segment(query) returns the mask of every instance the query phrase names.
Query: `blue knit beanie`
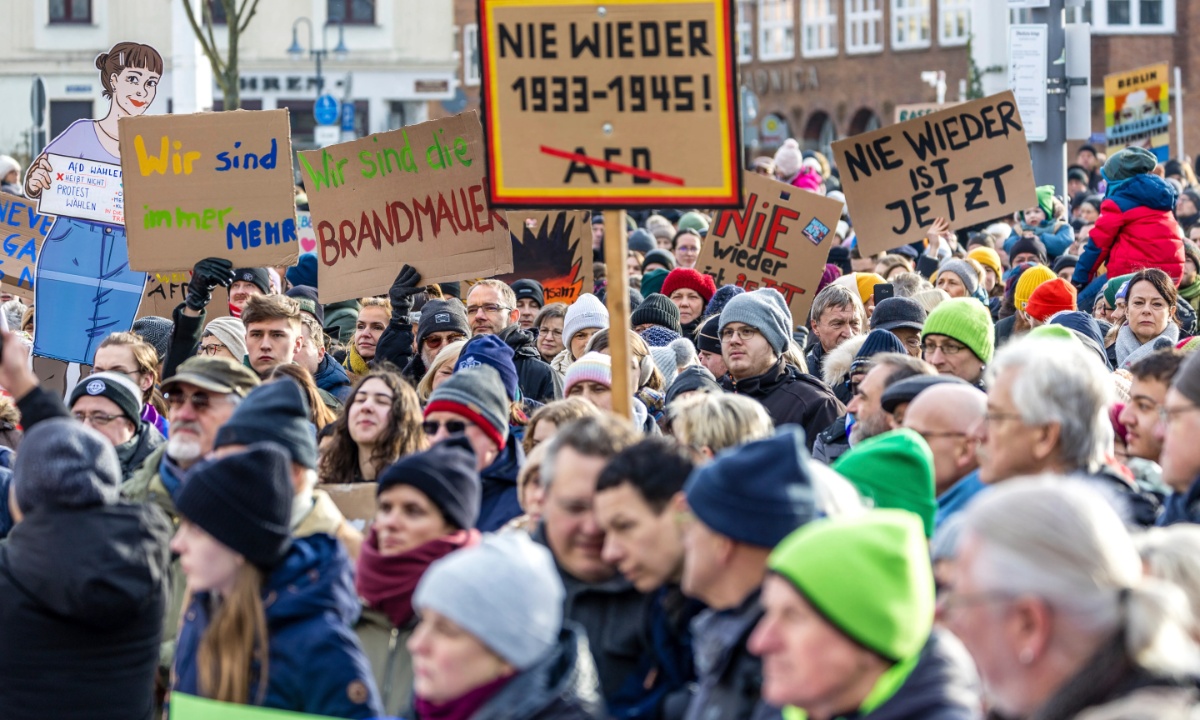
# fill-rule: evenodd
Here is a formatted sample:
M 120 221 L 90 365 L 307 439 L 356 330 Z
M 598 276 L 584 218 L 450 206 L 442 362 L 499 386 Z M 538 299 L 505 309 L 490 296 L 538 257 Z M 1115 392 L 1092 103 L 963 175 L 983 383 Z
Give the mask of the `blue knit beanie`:
M 896 353 L 907 354 L 907 350 L 902 342 L 890 331 L 876 328 L 869 333 L 852 362 L 850 370 L 851 374 L 862 371 L 870 362 L 873 356 L 883 353 Z
M 684 490 L 687 502 L 693 514 L 711 530 L 739 542 L 759 547 L 772 548 L 798 527 L 814 519 L 816 512 L 810 469 L 811 460 L 806 449 L 803 430 L 790 425 L 779 429 L 775 436 L 721 452 L 712 462 L 695 470 L 688 479 Z
M 317 276 L 317 259 L 314 253 L 306 255 L 301 255 L 297 265 L 289 268 L 285 274 L 288 281 L 294 286 L 305 285 L 305 286 L 318 287 Z
M 718 289 L 705 308 L 704 316 L 719 315 L 730 299 L 745 292 L 744 288 L 734 285 L 724 285 Z
M 479 335 L 468 341 L 461 351 L 454 372 L 468 368 L 488 365 L 497 371 L 503 383 L 508 398 L 511 402 L 516 399 L 519 386 L 519 381 L 514 359 L 515 353 L 505 342 L 495 335 Z

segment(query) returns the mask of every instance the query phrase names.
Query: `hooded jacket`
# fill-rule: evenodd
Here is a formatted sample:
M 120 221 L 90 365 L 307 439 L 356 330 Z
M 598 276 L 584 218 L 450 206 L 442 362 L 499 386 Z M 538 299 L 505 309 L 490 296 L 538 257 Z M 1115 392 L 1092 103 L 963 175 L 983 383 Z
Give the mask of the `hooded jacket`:
M 514 351 L 514 362 L 518 375 L 518 383 L 522 396 L 545 404 L 563 398 L 563 380 L 542 358 L 536 347 L 534 336 L 530 333 L 522 330 L 519 325 L 513 324 L 496 335 Z
M 606 717 L 597 682 L 597 673 L 586 635 L 577 625 L 567 622 L 561 631 L 557 646 L 544 658 L 532 667 L 520 673 L 472 715 L 472 720 L 600 720 Z
M 728 376 L 721 379 L 721 385 L 724 390 L 744 395 L 759 401 L 766 409 L 776 427 L 786 424 L 799 424 L 805 432 L 807 449 L 811 452 L 818 434 L 846 412 L 845 406 L 833 394 L 830 389 L 813 376 L 802 373 L 787 364 L 782 357 L 762 375 L 741 380 L 735 380 Z
M 318 388 L 330 394 L 339 402 L 343 404 L 348 403 L 353 383 L 347 371 L 335 361 L 330 355 L 326 354 L 322 359 L 314 376 L 314 380 Z
M 504 448 L 490 465 L 483 469 L 480 474 L 482 486 L 480 513 L 475 527 L 482 532 L 495 532 L 513 519 L 520 516 L 523 512 L 520 506 L 517 489 L 517 478 L 520 468 L 524 464 L 525 458 L 521 444 L 511 437 Z
M 1142 174 L 1110 185 L 1109 192 L 1101 204 L 1100 213 L 1072 277 L 1073 283 L 1084 284 L 1099 274 L 1100 265 L 1104 265 L 1109 279 L 1154 266 L 1165 271 L 1177 284 L 1181 279 L 1185 259 L 1181 230 L 1173 215 L 1176 198 L 1175 190 L 1164 180 L 1151 174 Z
M 79 509 L 42 508 L 28 514 L 12 531 L 5 546 L 0 547 L 0 649 L 0 715 L 7 720 L 41 719 L 150 720 L 155 706 L 153 678 L 159 659 L 171 531 L 169 522 L 156 506 L 123 504 Z
M 827 387 L 831 388 L 835 396 L 843 403 L 849 403 L 853 396 L 850 390 L 849 380 L 853 363 L 859 351 L 866 342 L 867 334 L 862 334 L 847 339 L 824 356 L 823 367 L 819 376 Z
M 369 664 L 351 628 L 360 612 L 348 557 L 334 537 L 320 534 L 294 540 L 285 558 L 269 575 L 262 590 L 267 627 L 269 651 L 268 681 L 262 706 L 299 712 L 343 718 L 370 718 L 384 715 Z M 185 614 L 177 645 L 173 691 L 198 694 L 198 647 L 211 619 L 212 599 L 208 592 L 196 593 Z M 252 680 L 252 694 L 258 684 Z

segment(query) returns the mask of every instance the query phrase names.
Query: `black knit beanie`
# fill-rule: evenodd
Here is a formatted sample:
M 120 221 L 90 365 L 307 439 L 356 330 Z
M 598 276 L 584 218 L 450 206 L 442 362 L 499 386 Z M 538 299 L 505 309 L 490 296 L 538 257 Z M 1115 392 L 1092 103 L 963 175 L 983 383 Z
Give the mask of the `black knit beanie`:
M 471 529 L 478 520 L 481 504 L 481 481 L 476 466 L 476 457 L 464 435 L 459 435 L 436 444 L 429 450 L 404 457 L 391 465 L 382 472 L 377 481 L 377 496 L 392 487 L 399 485 L 410 485 L 425 494 L 439 509 L 446 521 L 461 529 Z
M 643 324 L 650 324 L 662 326 L 682 336 L 679 311 L 677 306 L 663 294 L 654 293 L 645 298 L 641 304 L 634 310 L 631 316 L 631 326 L 635 328 Z
M 214 444 L 214 449 L 229 445 L 249 445 L 264 441 L 275 443 L 288 452 L 292 462 L 310 469 L 317 468 L 317 452 L 316 429 L 310 420 L 308 403 L 297 382 L 289 378 L 282 378 L 254 388 L 238 406 L 225 424 L 218 430 Z
M 254 268 L 239 268 L 234 270 L 235 277 L 235 281 L 242 281 L 249 282 L 257 286 L 263 294 L 270 294 L 271 290 L 270 285 L 270 277 L 266 268 L 260 267 Z
M 176 500 L 178 513 L 262 570 L 269 571 L 282 560 L 290 546 L 290 522 L 293 493 L 290 477 L 290 459 L 286 452 L 274 443 L 261 442 L 243 451 L 219 459 L 202 462 L 187 472 Z
M 696 335 L 696 344 L 699 351 L 709 352 L 720 355 L 722 351 L 719 334 L 720 322 L 720 315 L 714 315 L 702 324 Z

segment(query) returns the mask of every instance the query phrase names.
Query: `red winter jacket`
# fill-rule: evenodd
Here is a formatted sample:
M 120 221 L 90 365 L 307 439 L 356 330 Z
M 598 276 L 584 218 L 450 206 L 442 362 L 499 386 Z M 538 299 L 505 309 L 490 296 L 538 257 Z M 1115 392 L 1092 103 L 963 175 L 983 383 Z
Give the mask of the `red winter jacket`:
M 1080 268 L 1085 270 L 1094 278 L 1101 264 L 1106 264 L 1107 277 L 1112 278 L 1152 267 L 1163 269 L 1177 284 L 1182 276 L 1184 260 L 1182 232 L 1172 213 L 1175 202 L 1175 191 L 1164 180 L 1153 175 L 1137 175 L 1121 184 L 1104 199 L 1087 247 L 1080 258 Z

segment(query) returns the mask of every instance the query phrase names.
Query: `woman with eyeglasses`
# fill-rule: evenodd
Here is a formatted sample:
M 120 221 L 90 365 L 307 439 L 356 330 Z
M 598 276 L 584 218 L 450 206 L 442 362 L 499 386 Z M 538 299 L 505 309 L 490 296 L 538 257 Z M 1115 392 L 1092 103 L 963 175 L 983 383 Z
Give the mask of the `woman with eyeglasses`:
M 472 528 L 479 515 L 481 488 L 472 450 L 466 439 L 461 436 L 402 459 L 385 469 L 379 476 L 374 519 L 357 564 L 356 589 L 364 609 L 354 628 L 370 663 L 387 716 L 409 716 L 412 700 L 413 669 L 407 641 L 418 621 L 411 602 L 418 583 L 431 563 L 461 548 L 477 545 L 481 534 Z
M 537 349 L 541 357 L 545 362 L 550 363 L 565 348 L 563 336 L 564 322 L 568 306 L 564 303 L 551 303 L 543 308 L 535 318 L 534 326 L 537 330 Z
M 87 377 L 76 385 L 71 394 L 69 404 L 72 415 L 104 436 L 115 448 L 120 462 L 123 481 L 129 480 L 133 474 L 154 451 L 166 441 L 163 435 L 141 417 L 142 408 L 141 389 L 125 375 L 118 372 L 100 372 Z
M 340 417 L 319 461 L 319 476 L 322 483 L 350 483 L 375 481 L 381 471 L 399 458 L 426 449 L 427 441 L 421 430 L 420 404 L 414 389 L 394 371 L 374 370 L 358 380 Z

